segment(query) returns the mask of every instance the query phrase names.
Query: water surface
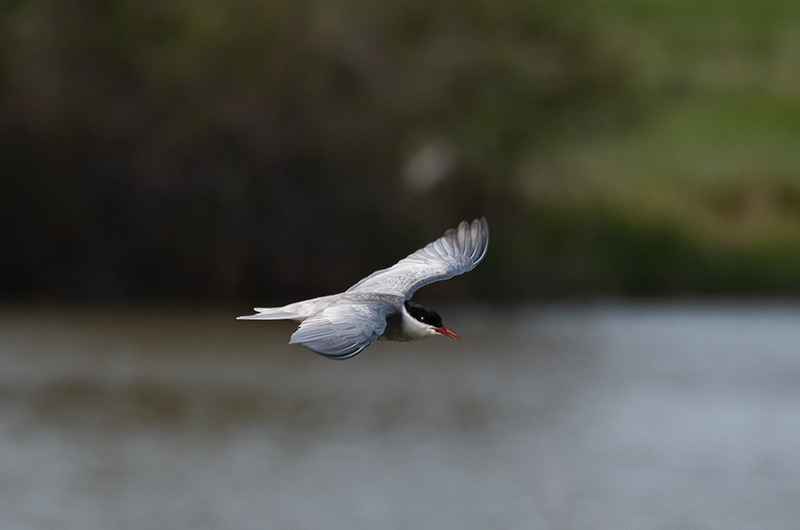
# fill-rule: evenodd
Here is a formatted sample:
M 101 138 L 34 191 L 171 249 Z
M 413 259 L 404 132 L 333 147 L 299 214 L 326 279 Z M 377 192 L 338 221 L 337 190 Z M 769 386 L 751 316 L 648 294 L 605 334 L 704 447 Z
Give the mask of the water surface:
M 236 322 L 234 312 L 7 307 L 0 309 L 0 528 L 7 529 L 455 529 L 790 529 L 800 520 L 800 305 L 603 305 L 590 307 L 553 307 L 511 311 L 483 308 L 441 310 L 447 325 L 463 336 L 461 342 L 439 337 L 408 344 L 379 342 L 352 360 L 333 362 L 286 343 L 294 327 L 290 323 Z

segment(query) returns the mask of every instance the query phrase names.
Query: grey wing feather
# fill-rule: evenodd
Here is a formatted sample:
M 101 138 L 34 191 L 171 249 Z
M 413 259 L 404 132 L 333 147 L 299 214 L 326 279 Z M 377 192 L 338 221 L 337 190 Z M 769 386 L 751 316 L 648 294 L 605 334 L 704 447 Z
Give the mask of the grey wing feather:
M 346 292 L 369 291 L 396 293 L 410 299 L 414 292 L 424 285 L 456 276 L 472 270 L 484 257 L 488 247 L 489 233 L 487 220 L 483 217 L 470 222 L 462 221 L 457 228 L 447 230 L 442 237 L 403 259 L 393 266 L 373 273 L 349 288 Z
M 364 304 L 336 304 L 303 321 L 297 331 L 291 337 L 290 344 L 300 344 L 322 355 L 336 359 L 346 359 L 355 355 L 374 342 L 384 332 L 386 325 L 386 315 L 394 310 L 391 306 L 372 306 Z

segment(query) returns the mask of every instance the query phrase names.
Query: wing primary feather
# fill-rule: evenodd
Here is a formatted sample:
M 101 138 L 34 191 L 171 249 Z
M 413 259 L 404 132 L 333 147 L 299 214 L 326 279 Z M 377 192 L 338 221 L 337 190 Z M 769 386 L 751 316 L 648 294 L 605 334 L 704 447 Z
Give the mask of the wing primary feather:
M 401 260 L 391 267 L 377 271 L 364 278 L 349 288 L 347 292 L 368 291 L 398 294 L 409 299 L 418 288 L 433 282 L 444 280 L 471 270 L 482 260 L 486 253 L 489 237 L 488 224 L 484 217 L 471 222 L 463 221 L 455 228 L 448 229 L 443 236 Z
M 334 305 L 303 321 L 290 340 L 290 344 L 302 345 L 324 356 L 336 359 L 345 359 L 355 355 L 374 342 L 384 331 L 386 324 L 386 315 L 396 309 L 390 300 L 382 300 L 360 295 L 361 300 Z
M 472 251 L 470 254 L 470 260 L 475 261 L 476 263 L 482 260 L 488 242 L 488 238 L 482 238 L 486 221 L 483 217 L 480 221 L 476 220 L 472 222 L 471 239 L 473 246 Z
M 459 242 L 460 246 L 464 247 L 466 243 L 466 233 L 469 228 L 469 224 L 465 221 L 462 221 L 459 225 L 457 233 L 455 235 L 458 242 Z

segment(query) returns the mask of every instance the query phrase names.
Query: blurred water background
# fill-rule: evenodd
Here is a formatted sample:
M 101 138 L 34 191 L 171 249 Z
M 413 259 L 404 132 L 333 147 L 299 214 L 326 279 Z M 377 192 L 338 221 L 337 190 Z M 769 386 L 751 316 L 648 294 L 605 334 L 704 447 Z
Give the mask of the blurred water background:
M 291 529 L 300 528 L 605 529 L 791 529 L 798 525 L 800 472 L 800 386 L 798 306 L 694 304 L 603 305 L 517 308 L 512 311 L 450 308 L 447 323 L 464 336 L 462 342 L 438 338 L 413 344 L 379 342 L 348 362 L 333 362 L 285 344 L 293 325 L 260 326 L 231 321 L 228 312 L 68 310 L 38 307 L 0 311 L 0 523 L 4 529 Z
M 227 528 L 351 528 L 734 529 L 795 528 L 799 517 L 800 344 L 800 3 L 787 0 L 624 0 L 512 1 L 206 0 L 145 3 L 128 0 L 17 0 L 0 3 L 0 529 Z M 487 258 L 473 273 L 422 289 L 414 298 L 437 309 L 464 340 L 374 345 L 352 360 L 336 364 L 287 343 L 293 324 L 234 322 L 252 306 L 277 305 L 339 291 L 429 242 L 460 221 L 486 215 L 493 233 Z

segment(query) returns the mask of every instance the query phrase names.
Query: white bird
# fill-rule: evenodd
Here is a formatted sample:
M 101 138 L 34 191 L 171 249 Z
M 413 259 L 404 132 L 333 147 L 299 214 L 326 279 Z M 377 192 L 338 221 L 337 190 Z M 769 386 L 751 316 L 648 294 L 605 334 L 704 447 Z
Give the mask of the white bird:
M 289 343 L 302 345 L 321 355 L 335 359 L 347 359 L 357 354 L 378 339 L 400 341 L 418 340 L 438 334 L 459 339 L 456 333 L 442 325 L 441 317 L 433 310 L 410 301 L 414 292 L 422 286 L 470 271 L 483 259 L 487 251 L 489 238 L 488 223 L 484 217 L 470 222 L 462 221 L 457 228 L 447 230 L 442 237 L 406 257 L 391 267 L 377 271 L 361 280 L 342 293 L 298 302 L 277 308 L 255 308 L 256 314 L 237 319 L 266 320 L 291 319 L 302 323 L 292 336 Z

